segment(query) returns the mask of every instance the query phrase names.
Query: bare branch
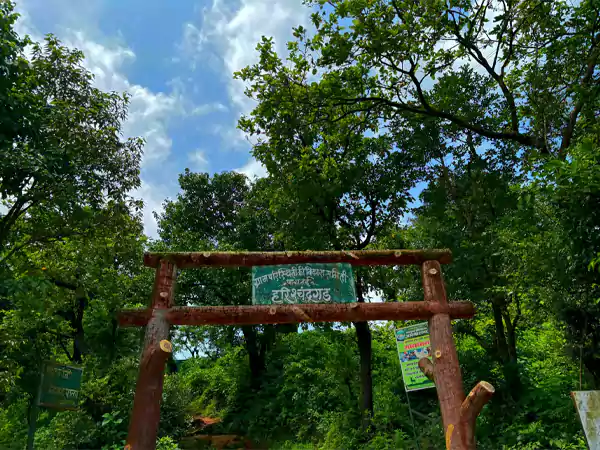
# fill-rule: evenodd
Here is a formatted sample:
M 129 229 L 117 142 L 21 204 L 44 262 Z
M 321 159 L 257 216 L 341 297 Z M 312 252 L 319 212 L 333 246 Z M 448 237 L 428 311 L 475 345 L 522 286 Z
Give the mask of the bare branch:
M 494 70 L 480 50 L 473 42 L 470 37 L 461 35 L 458 25 L 455 22 L 454 30 L 454 34 L 458 42 L 466 48 L 468 52 L 473 58 L 477 62 L 483 67 L 492 79 L 496 81 L 502 92 L 507 102 L 511 119 L 511 129 L 518 134 L 519 124 L 516 106 L 514 96 L 505 83 L 503 75 L 499 74 Z M 476 16 L 473 20 L 477 20 Z
M 367 234 L 364 240 L 358 245 L 358 249 L 364 249 L 371 241 L 375 233 L 377 225 L 377 219 L 376 215 L 377 211 L 377 201 L 371 197 L 369 200 L 369 205 L 371 209 L 370 214 L 370 220 L 369 227 L 367 231 Z
M 376 105 L 384 105 L 395 109 L 399 111 L 406 112 L 445 119 L 466 130 L 470 130 L 482 136 L 492 139 L 513 141 L 522 145 L 539 149 L 546 154 L 548 151 L 543 138 L 531 135 L 523 134 L 517 131 L 507 131 L 497 132 L 469 122 L 462 118 L 448 112 L 439 110 L 431 106 L 427 109 L 395 101 L 380 97 L 369 97 L 363 96 L 350 99 L 338 98 L 338 105 L 348 105 L 362 103 L 370 103 Z M 350 110 L 346 115 L 353 114 Z
M 573 137 L 575 126 L 579 115 L 586 103 L 595 97 L 595 95 L 584 95 L 586 94 L 580 96 L 579 100 L 575 104 L 569 116 L 569 120 L 567 124 L 563 129 L 562 138 L 559 155 L 564 156 L 564 152 L 569 146 Z M 584 89 L 589 88 L 592 79 L 594 75 L 600 54 L 600 33 L 598 33 L 592 41 L 592 44 L 586 66 L 586 71 L 581 81 L 580 86 Z

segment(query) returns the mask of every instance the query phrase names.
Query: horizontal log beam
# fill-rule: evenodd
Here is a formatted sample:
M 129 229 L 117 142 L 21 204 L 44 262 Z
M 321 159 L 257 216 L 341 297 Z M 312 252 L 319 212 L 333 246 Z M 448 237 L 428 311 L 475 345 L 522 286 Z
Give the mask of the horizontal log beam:
M 427 319 L 436 314 L 442 313 L 447 314 L 452 318 L 472 318 L 475 312 L 473 304 L 469 302 L 457 301 L 444 305 L 437 302 L 418 302 L 363 303 L 325 304 L 275 305 L 186 307 L 174 307 L 166 311 L 165 317 L 171 325 L 239 325 L 314 322 L 355 322 L 379 320 L 408 320 Z M 123 310 L 119 315 L 119 325 L 125 327 L 145 326 L 152 316 L 152 309 L 137 310 Z
M 435 260 L 443 264 L 451 263 L 452 258 L 451 251 L 447 249 L 432 249 L 428 250 L 394 250 L 302 251 L 278 252 L 180 252 L 146 253 L 144 257 L 144 266 L 156 268 L 162 258 L 171 261 L 180 269 L 210 266 L 233 267 L 309 263 L 349 263 L 355 266 L 368 265 L 419 265 L 428 260 Z

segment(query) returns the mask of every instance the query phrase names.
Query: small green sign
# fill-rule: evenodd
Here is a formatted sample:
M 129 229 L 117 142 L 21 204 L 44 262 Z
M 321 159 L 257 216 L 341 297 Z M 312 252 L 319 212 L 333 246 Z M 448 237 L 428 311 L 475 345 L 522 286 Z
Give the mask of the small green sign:
M 65 410 L 73 409 L 77 409 L 79 401 L 79 394 L 83 369 L 79 368 L 51 363 L 46 363 L 43 371 L 39 396 L 38 405 L 49 408 Z
M 316 264 L 261 266 L 253 266 L 253 304 L 296 304 L 319 303 L 348 303 L 357 301 L 351 265 L 346 263 Z
M 427 322 L 418 324 L 403 328 L 396 331 L 396 339 L 404 383 L 406 391 L 413 391 L 435 387 L 435 384 L 431 381 L 423 374 L 418 366 L 418 361 L 422 358 L 427 357 L 431 359 L 431 353 L 430 340 Z

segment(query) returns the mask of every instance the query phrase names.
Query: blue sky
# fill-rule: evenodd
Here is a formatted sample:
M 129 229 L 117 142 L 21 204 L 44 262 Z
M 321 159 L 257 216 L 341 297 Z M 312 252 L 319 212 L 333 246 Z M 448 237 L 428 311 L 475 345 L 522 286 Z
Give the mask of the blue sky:
M 46 33 L 54 33 L 64 44 L 81 49 L 86 55 L 85 66 L 95 74 L 95 85 L 104 90 L 127 91 L 131 94 L 130 115 L 124 127 L 125 136 L 142 136 L 147 140 L 142 166 L 142 187 L 134 194 L 145 201 L 144 224 L 147 235 L 156 236 L 156 225 L 151 212 L 160 209 L 162 201 L 177 194 L 177 176 L 187 167 L 195 171 L 219 172 L 226 170 L 237 170 L 251 177 L 264 175 L 264 169 L 250 156 L 250 143 L 235 127 L 240 114 L 251 112 L 254 103 L 243 96 L 243 86 L 232 79 L 232 72 L 256 61 L 255 47 L 262 35 L 273 36 L 278 49 L 282 52 L 294 26 L 308 24 L 310 12 L 299 0 L 145 0 L 17 0 L 17 10 L 22 16 L 17 25 L 17 31 L 40 41 Z

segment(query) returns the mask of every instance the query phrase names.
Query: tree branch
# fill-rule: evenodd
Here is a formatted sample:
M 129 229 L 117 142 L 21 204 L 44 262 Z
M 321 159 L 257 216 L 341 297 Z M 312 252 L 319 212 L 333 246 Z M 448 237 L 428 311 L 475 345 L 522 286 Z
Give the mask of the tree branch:
M 74 291 L 77 289 L 77 286 L 74 284 L 62 281 L 55 278 L 47 274 L 47 278 L 58 287 L 64 288 L 67 289 Z
M 489 353 L 493 353 L 494 349 L 493 345 L 489 345 L 476 331 L 470 324 L 466 324 L 462 321 L 456 323 L 455 328 L 456 333 L 460 333 L 469 336 L 473 337 L 477 342 L 485 351 Z
M 496 132 L 475 124 L 471 123 L 460 117 L 444 111 L 439 110 L 431 106 L 429 109 L 421 108 L 380 97 L 370 96 L 362 96 L 353 98 L 340 98 L 336 99 L 338 106 L 362 103 L 370 103 L 376 105 L 384 105 L 400 111 L 432 117 L 445 119 L 466 130 L 470 130 L 482 136 L 496 140 L 512 141 L 526 146 L 539 149 L 546 154 L 548 151 L 543 138 L 535 136 L 523 134 L 517 131 Z M 350 111 L 345 114 L 346 116 L 352 114 L 357 111 Z
M 8 235 L 9 230 L 14 224 L 22 213 L 22 208 L 28 201 L 27 197 L 23 197 L 16 200 L 9 210 L 0 220 L 0 248 L 4 247 L 4 243 Z
M 500 88 L 507 102 L 511 119 L 511 128 L 513 132 L 518 133 L 519 125 L 517 110 L 514 97 L 512 93 L 508 88 L 504 81 L 504 77 L 496 72 L 489 63 L 478 47 L 466 37 L 461 35 L 457 23 L 454 23 L 454 34 L 456 37 L 458 42 L 466 48 L 469 53 L 486 71 L 492 79 L 494 79 Z
M 376 215 L 377 211 L 377 201 L 371 197 L 369 200 L 369 204 L 371 209 L 370 214 L 370 222 L 365 239 L 361 242 L 359 244 L 357 248 L 360 250 L 365 248 L 370 242 L 376 231 L 377 219 Z
M 61 339 L 58 339 L 59 344 L 63 350 L 70 362 L 71 361 L 72 363 L 73 359 L 73 358 L 70 354 L 64 343 Z
M 569 116 L 569 120 L 567 124 L 563 129 L 561 145 L 559 151 L 559 155 L 563 156 L 566 149 L 570 146 L 578 117 L 585 104 L 594 98 L 596 96 L 586 95 L 588 93 L 583 93 L 575 104 Z M 584 89 L 588 88 L 594 74 L 600 53 L 600 34 L 599 32 L 592 41 L 592 46 L 590 55 L 587 61 L 587 69 L 581 81 L 580 86 Z

